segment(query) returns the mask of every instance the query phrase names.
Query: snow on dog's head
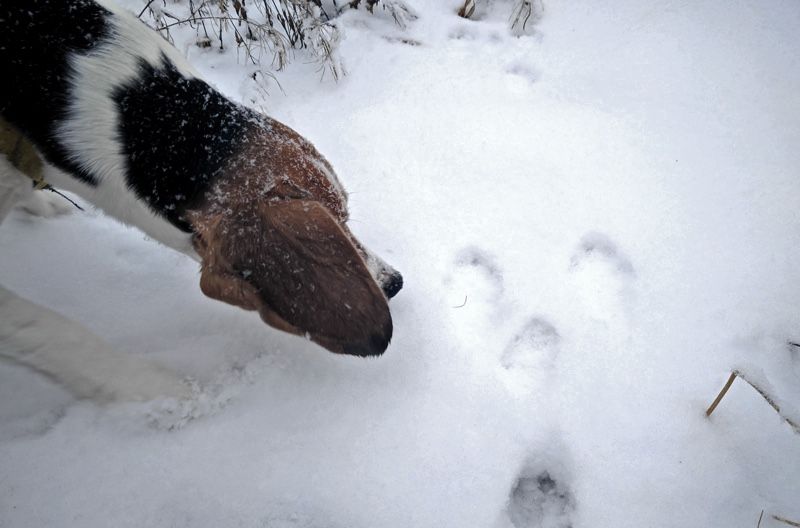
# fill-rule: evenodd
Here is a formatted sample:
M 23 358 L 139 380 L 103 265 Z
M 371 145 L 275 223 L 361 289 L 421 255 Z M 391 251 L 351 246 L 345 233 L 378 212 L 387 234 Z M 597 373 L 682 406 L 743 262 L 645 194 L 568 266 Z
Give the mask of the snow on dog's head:
M 201 288 L 207 296 L 250 310 L 257 310 L 264 321 L 276 328 L 306 337 L 333 352 L 363 356 L 379 355 L 386 350 L 392 335 L 392 321 L 387 301 L 403 286 L 400 274 L 365 249 L 347 228 L 347 197 L 329 164 L 310 143 L 288 127 L 270 119 L 253 126 L 243 149 L 235 155 L 201 202 L 187 215 L 194 229 L 194 247 L 202 260 Z

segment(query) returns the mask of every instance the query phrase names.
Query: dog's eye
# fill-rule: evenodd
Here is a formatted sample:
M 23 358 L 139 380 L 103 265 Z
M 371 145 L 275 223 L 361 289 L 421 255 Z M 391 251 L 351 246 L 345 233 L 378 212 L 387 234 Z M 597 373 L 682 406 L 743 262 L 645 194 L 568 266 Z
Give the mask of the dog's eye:
M 195 232 L 191 238 L 193 248 L 197 251 L 204 250 L 207 248 L 207 243 L 205 239 L 201 233 Z

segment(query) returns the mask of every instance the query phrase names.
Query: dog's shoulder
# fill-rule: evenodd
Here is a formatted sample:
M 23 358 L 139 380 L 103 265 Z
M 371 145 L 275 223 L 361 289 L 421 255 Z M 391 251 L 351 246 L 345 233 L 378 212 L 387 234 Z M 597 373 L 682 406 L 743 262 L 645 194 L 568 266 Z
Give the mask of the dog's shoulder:
M 70 180 L 57 182 L 62 186 L 83 195 L 117 218 L 135 224 L 162 239 L 156 231 L 189 230 L 182 214 L 185 206 L 207 191 L 210 182 L 225 166 L 250 129 L 266 125 L 263 118 L 226 98 L 202 79 L 175 48 L 128 11 L 108 1 L 79 0 L 28 2 L 13 0 L 0 5 L 0 17 L 11 30 L 0 33 L 0 67 L 16 82 L 0 84 L 0 114 L 24 133 L 40 150 L 44 158 Z

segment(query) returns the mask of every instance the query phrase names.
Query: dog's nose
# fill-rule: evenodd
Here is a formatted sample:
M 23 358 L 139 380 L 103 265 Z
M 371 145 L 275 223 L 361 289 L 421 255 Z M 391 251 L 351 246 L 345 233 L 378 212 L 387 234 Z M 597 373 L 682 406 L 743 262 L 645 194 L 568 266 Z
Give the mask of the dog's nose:
M 387 297 L 388 298 L 392 298 L 402 289 L 403 285 L 403 279 L 402 275 L 398 271 L 394 271 L 386 282 L 383 283 L 382 288 Z

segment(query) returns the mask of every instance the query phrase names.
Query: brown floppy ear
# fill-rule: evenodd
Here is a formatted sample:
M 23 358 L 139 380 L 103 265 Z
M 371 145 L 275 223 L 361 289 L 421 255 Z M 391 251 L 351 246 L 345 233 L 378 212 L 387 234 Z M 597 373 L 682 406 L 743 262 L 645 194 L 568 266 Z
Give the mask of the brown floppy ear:
M 334 352 L 364 356 L 381 354 L 387 347 L 392 334 L 392 323 L 387 300 L 350 238 L 326 208 L 318 202 L 297 200 L 264 203 L 217 218 L 208 226 L 203 248 L 197 248 L 204 260 L 201 287 L 206 295 L 248 309 L 257 309 L 265 322 L 282 330 L 303 335 Z

